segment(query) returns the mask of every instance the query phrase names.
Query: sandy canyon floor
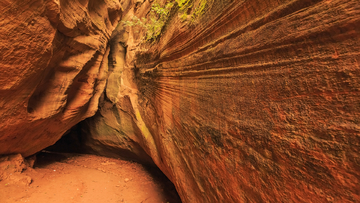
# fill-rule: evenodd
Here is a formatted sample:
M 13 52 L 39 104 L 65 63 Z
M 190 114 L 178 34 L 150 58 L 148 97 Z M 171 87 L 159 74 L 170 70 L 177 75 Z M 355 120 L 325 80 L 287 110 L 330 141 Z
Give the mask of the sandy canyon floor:
M 35 164 L 33 168 L 27 167 L 21 174 L 25 177 L 31 177 L 26 180 L 14 179 L 5 179 L 0 182 L 0 203 L 16 203 L 20 202 L 39 203 L 143 203 L 180 203 L 181 201 L 173 185 L 161 172 L 156 169 L 147 168 L 137 163 L 92 155 L 82 155 L 46 153 L 42 153 L 37 156 Z

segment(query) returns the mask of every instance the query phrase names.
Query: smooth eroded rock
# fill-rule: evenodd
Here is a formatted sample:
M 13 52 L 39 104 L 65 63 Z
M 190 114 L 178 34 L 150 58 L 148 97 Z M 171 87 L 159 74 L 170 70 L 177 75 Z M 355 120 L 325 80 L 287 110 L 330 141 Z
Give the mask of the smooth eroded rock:
M 48 0 L 44 1 L 36 0 L 19 1 L 15 0 L 5 0 L 0 3 L 0 65 L 1 69 L 0 78 L 0 154 L 20 153 L 24 156 L 28 156 L 56 142 L 67 130 L 80 121 L 95 114 L 97 110 L 99 98 L 105 87 L 107 75 L 107 66 L 102 65 L 103 59 L 107 57 L 107 43 L 122 14 L 120 2 L 113 0 L 98 1 L 94 0 L 79 1 L 67 0 Z

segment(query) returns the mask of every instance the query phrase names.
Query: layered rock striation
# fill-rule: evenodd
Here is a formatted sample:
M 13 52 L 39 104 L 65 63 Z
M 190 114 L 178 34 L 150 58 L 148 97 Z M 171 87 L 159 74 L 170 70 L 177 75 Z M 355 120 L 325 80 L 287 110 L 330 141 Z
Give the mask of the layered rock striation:
M 359 103 L 360 95 L 359 43 L 360 35 L 360 5 L 358 1 L 326 0 L 262 1 L 225 1 L 209 1 L 206 12 L 193 24 L 181 21 L 175 14 L 169 21 L 159 40 L 152 44 L 147 52 L 134 48 L 129 41 L 128 54 L 133 50 L 137 55 L 127 57 L 128 61 L 127 68 L 133 68 L 138 91 L 136 98 L 124 93 L 123 98 L 129 97 L 132 105 L 133 121 L 136 125 L 140 143 L 155 162 L 172 180 L 184 202 L 360 202 L 360 134 L 359 121 L 360 109 Z M 136 41 L 138 34 L 129 32 Z

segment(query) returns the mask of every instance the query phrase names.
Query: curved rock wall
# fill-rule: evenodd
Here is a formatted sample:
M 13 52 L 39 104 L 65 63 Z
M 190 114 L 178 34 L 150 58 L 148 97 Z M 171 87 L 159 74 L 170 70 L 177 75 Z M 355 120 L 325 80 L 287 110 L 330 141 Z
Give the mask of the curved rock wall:
M 24 156 L 30 155 L 56 142 L 64 132 L 80 121 L 95 114 L 97 110 L 99 98 L 104 89 L 109 67 L 102 65 L 103 58 L 107 58 L 107 43 L 122 14 L 120 2 L 115 0 L 44 0 L 5 0 L 0 3 L 0 65 L 1 69 L 0 80 L 0 154 L 20 153 Z
M 355 0 L 295 0 L 231 1 L 214 1 L 196 25 L 183 24 L 175 14 L 158 42 L 151 46 L 150 51 L 146 53 L 140 51 L 135 59 L 136 81 L 139 91 L 135 111 L 141 114 L 135 117 L 138 123 L 141 118 L 147 128 L 141 131 L 143 139 L 152 140 L 152 145 L 144 147 L 159 166 L 174 182 L 184 202 L 360 202 L 360 93 L 360 53 L 360 2 Z

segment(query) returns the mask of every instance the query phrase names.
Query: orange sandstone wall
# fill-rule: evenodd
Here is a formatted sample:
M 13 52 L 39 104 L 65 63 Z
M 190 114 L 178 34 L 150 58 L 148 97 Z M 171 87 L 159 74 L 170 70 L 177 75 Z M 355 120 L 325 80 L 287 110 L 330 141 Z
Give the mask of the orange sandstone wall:
M 24 156 L 30 155 L 54 143 L 71 127 L 80 121 L 95 114 L 97 110 L 99 98 L 104 89 L 108 72 L 107 62 L 107 43 L 122 14 L 120 2 L 115 0 L 2 0 L 0 6 L 0 154 L 20 153 Z
M 186 26 L 174 17 L 159 41 L 151 47 L 150 52 L 138 55 L 135 67 L 139 70 L 136 79 L 139 90 L 139 111 L 154 140 L 154 148 L 158 153 L 160 166 L 173 180 L 184 202 L 360 202 L 360 28 L 360 2 L 356 0 L 286 0 L 237 1 L 223 0 L 215 1 L 195 26 Z

